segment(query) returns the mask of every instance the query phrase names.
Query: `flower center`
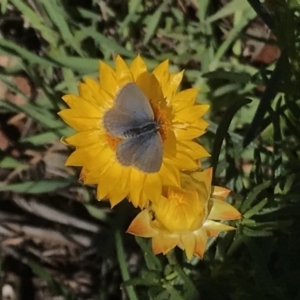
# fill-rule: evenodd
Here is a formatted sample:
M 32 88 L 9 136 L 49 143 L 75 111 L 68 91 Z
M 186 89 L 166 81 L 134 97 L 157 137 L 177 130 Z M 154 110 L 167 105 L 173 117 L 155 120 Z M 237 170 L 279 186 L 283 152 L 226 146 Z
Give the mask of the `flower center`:
M 110 135 L 111 134 L 106 133 L 105 135 L 107 143 L 112 150 L 115 151 L 116 151 L 117 146 L 122 139 L 120 138 L 115 137 Z
M 168 114 L 166 110 L 161 108 L 153 108 L 154 116 L 155 116 L 155 120 L 160 124 L 159 131 L 161 135 L 163 141 L 165 141 L 167 139 L 169 131 L 171 128 L 172 123 L 171 122 L 170 118 L 168 118 Z
M 169 116 L 167 115 L 169 114 L 167 110 L 162 108 L 156 107 L 154 108 L 151 104 L 152 110 L 153 108 L 154 117 L 155 121 L 159 124 L 158 130 L 161 135 L 163 142 L 167 139 L 169 131 L 170 131 L 172 127 L 172 123 Z M 107 143 L 112 150 L 116 151 L 118 144 L 124 139 L 113 136 L 106 132 L 105 135 Z M 147 123 L 145 125 L 141 130 L 145 127 L 147 127 Z

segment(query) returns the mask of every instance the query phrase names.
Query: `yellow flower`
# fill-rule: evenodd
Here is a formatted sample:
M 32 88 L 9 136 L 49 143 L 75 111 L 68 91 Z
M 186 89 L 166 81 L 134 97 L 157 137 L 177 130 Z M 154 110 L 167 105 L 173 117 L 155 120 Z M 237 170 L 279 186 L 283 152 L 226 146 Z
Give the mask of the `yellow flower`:
M 174 187 L 170 187 L 166 189 L 158 202 L 154 203 L 150 209 L 142 210 L 132 222 L 128 229 L 128 233 L 144 237 L 152 238 L 152 249 L 155 254 L 161 253 L 165 254 L 176 246 L 178 246 L 185 251 L 188 258 L 191 258 L 193 254 L 202 258 L 206 247 L 207 237 L 211 236 L 215 236 L 221 231 L 233 230 L 233 227 L 214 221 L 215 220 L 233 220 L 241 217 L 240 213 L 232 206 L 224 201 L 230 191 L 224 188 L 215 186 L 211 186 L 212 172 L 211 168 L 201 172 L 195 172 L 188 175 L 182 175 L 181 179 L 182 185 L 182 189 Z
M 75 146 L 75 150 L 66 161 L 67 166 L 82 166 L 81 178 L 85 184 L 98 184 L 97 195 L 98 199 L 109 199 L 113 207 L 126 197 L 136 206 L 144 207 L 150 198 L 153 201 L 159 200 L 163 186 L 180 186 L 179 173 L 180 169 L 193 170 L 199 168 L 198 159 L 209 156 L 205 149 L 194 140 L 205 132 L 208 123 L 201 118 L 208 109 L 209 105 L 196 105 L 195 100 L 199 90 L 193 88 L 177 92 L 184 72 L 168 73 L 168 61 L 159 64 L 152 73 L 148 72 L 144 60 L 138 55 L 128 67 L 121 57 L 117 56 L 115 60 L 115 69 L 100 61 L 99 82 L 89 78 L 85 78 L 84 82 L 79 84 L 79 96 L 71 95 L 66 95 L 62 98 L 70 108 L 62 110 L 59 114 L 67 124 L 75 129 L 77 133 L 65 139 L 66 143 Z M 148 100 L 153 111 L 154 119 L 160 124 L 159 131 L 162 140 L 163 150 L 161 168 L 156 172 L 148 173 L 140 170 L 133 165 L 125 166 L 117 159 L 116 150 L 122 141 L 119 137 L 113 136 L 105 129 L 103 122 L 103 116 L 114 107 L 115 101 L 119 93 L 129 83 L 134 83 L 142 92 Z

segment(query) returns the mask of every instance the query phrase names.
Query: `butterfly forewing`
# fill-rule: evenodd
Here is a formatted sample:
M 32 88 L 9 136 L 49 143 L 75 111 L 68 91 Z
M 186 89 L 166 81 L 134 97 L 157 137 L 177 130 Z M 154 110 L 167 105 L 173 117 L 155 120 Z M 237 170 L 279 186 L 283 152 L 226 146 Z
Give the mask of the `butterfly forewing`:
M 117 95 L 115 101 L 115 107 L 126 114 L 127 114 L 136 120 L 144 121 L 153 120 L 154 116 L 153 111 L 149 102 L 147 98 L 140 88 L 134 83 L 128 83 L 123 87 Z
M 127 134 L 126 133 L 130 131 L 134 128 L 140 128 L 145 123 L 135 119 L 131 116 L 123 112 L 116 108 L 112 108 L 105 113 L 103 117 L 103 125 L 106 131 L 112 136 L 122 138 L 126 138 Z

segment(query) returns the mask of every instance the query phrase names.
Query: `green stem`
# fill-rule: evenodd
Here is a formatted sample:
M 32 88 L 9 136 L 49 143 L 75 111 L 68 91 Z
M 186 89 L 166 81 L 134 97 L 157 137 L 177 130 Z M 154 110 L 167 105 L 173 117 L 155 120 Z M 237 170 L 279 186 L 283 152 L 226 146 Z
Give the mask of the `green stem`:
M 175 255 L 173 250 L 168 253 L 167 254 L 166 256 L 170 265 L 173 266 L 173 267 L 176 272 L 181 278 L 184 282 L 186 284 L 184 284 L 188 292 L 186 296 L 187 299 L 200 299 L 200 295 L 199 295 L 197 290 L 194 284 L 190 278 L 184 271 L 178 263 Z
M 120 267 L 122 277 L 123 281 L 126 281 L 130 279 L 130 276 L 128 270 L 126 261 L 125 252 L 122 241 L 120 230 L 116 229 L 115 232 L 116 251 L 118 260 Z M 134 300 L 138 300 L 138 298 L 133 287 L 131 286 L 126 286 L 125 288 L 129 299 Z

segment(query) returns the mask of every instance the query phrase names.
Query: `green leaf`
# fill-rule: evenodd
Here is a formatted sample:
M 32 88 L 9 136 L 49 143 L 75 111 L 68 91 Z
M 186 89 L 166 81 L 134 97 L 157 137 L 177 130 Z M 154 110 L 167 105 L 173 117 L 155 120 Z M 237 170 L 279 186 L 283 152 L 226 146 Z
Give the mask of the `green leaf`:
M 203 23 L 204 22 L 206 17 L 208 13 L 209 8 L 210 0 L 197 0 L 197 6 L 198 4 L 197 10 L 198 16 L 201 23 Z
M 155 33 L 156 28 L 157 28 L 163 12 L 166 7 L 169 3 L 169 0 L 166 0 L 162 2 L 162 3 L 156 10 L 154 14 L 149 16 L 148 17 L 145 21 L 146 25 L 146 33 L 143 42 L 144 45 L 147 45 L 150 40 Z
M 262 183 L 261 184 L 256 186 L 251 190 L 246 198 L 242 204 L 240 210 L 242 213 L 246 212 L 250 208 L 252 204 L 256 199 L 259 194 L 266 189 L 271 185 L 271 181 L 267 181 Z
M 202 75 L 204 78 L 213 79 L 224 79 L 233 82 L 238 83 L 242 83 L 244 84 L 250 81 L 251 80 L 251 76 L 249 73 L 243 72 L 231 71 L 227 71 L 223 69 L 218 69 L 214 71 L 206 73 Z
M 254 214 L 255 215 L 267 204 L 268 200 L 269 199 L 263 199 L 262 201 L 257 204 L 252 208 L 247 211 L 247 212 L 243 214 L 243 217 L 247 219 L 251 218 Z
M 87 36 L 91 37 L 99 44 L 101 48 L 103 48 L 107 50 L 112 54 L 116 55 L 117 54 L 118 54 L 133 58 L 136 55 L 131 51 L 121 46 L 121 45 L 111 38 L 109 38 L 102 34 L 96 31 L 95 30 L 94 28 L 90 27 L 81 27 L 80 31 Z M 98 67 L 98 64 L 95 66 Z
M 66 297 L 65 299 L 75 299 L 73 294 L 68 291 L 64 286 L 58 283 L 48 271 L 39 264 L 33 261 L 34 260 L 29 260 L 27 263 L 35 274 L 39 277 L 45 280 L 54 292 L 58 293 Z
M 82 7 L 78 6 L 77 9 L 78 13 L 82 16 L 81 17 L 92 20 L 93 21 L 101 22 L 103 19 L 101 15 L 102 14 L 96 13 L 98 12 L 93 12 Z
M 44 58 L 41 56 L 36 55 L 29 51 L 21 47 L 14 43 L 7 40 L 1 38 L 0 41 L 0 53 L 3 53 L 8 55 L 12 55 L 27 61 L 32 64 L 36 64 L 44 67 L 53 66 L 53 64 L 50 59 L 46 58 Z
M 263 237 L 272 236 L 273 234 L 273 232 L 272 231 L 262 230 L 257 230 L 251 229 L 247 227 L 246 227 L 242 229 L 242 231 L 245 236 L 252 237 Z
M 8 0 L 2 0 L 1 3 L 1 11 L 2 15 L 6 13 L 8 5 Z
M 30 100 L 28 96 L 19 89 L 12 81 L 12 79 L 6 76 L 0 74 L 0 80 L 7 85 L 10 89 L 11 90 L 17 94 L 18 94 L 22 95 L 28 102 Z
M 49 54 L 49 60 L 51 60 L 52 64 L 58 66 L 68 68 L 72 70 L 74 70 L 85 75 L 91 73 L 98 73 L 99 59 L 89 58 L 84 58 L 73 56 L 63 56 L 58 53 L 53 51 L 54 52 Z
M 152 250 L 149 246 L 149 244 L 148 240 L 143 238 L 137 237 L 135 237 L 136 242 L 137 242 L 141 249 L 142 249 L 145 261 L 149 270 L 158 271 L 162 271 L 162 265 L 160 261 L 156 255 L 155 256 Z
M 66 23 L 65 19 L 63 7 L 60 7 L 56 1 L 52 0 L 53 1 L 43 1 L 44 8 L 45 8 L 50 18 L 55 25 L 59 31 L 62 39 L 67 43 L 72 46 L 75 51 L 80 55 L 83 56 L 83 52 L 80 47 L 76 42 L 67 22 Z
M 163 285 L 164 287 L 168 292 L 170 294 L 169 299 L 185 300 L 187 298 L 183 298 L 183 297 L 177 289 L 176 291 L 176 288 L 172 285 L 169 283 L 167 282 Z
M 21 143 L 29 143 L 35 145 L 35 146 L 42 145 L 50 144 L 57 140 L 61 138 L 61 137 L 62 136 L 55 132 L 48 131 L 43 133 L 27 137 L 22 138 L 18 141 Z
M 171 299 L 169 294 L 165 289 L 160 286 L 156 286 L 154 287 L 150 287 L 148 290 L 148 296 L 149 300 L 162 300 Z M 175 299 L 177 300 L 178 299 L 174 298 Z
M 10 169 L 21 168 L 26 168 L 27 166 L 28 165 L 24 164 L 12 157 L 6 156 L 0 162 L 0 168 L 6 168 Z
M 229 3 L 225 5 L 213 15 L 210 16 L 206 21 L 207 23 L 211 23 L 228 16 L 234 14 L 237 10 L 242 11 L 249 9 L 249 5 L 247 1 L 245 0 L 233 0 L 235 1 L 230 1 Z
M 10 0 L 11 3 L 21 12 L 25 19 L 34 28 L 39 31 L 42 36 L 48 43 L 54 47 L 56 46 L 58 40 L 58 36 L 56 32 L 50 29 L 49 26 L 46 26 L 44 20 L 33 10 L 28 6 L 25 4 L 26 2 L 22 0 Z M 48 1 L 43 1 L 46 2 Z
M 2 101 L 0 101 L 0 106 L 7 108 L 11 111 L 16 112 L 22 112 L 24 113 L 49 129 L 57 129 L 59 133 L 65 126 L 65 124 L 57 116 L 52 114 L 49 110 L 41 108 L 29 103 L 28 104 L 20 105 L 16 105 L 8 102 Z
M 182 279 L 186 288 L 185 299 L 199 299 L 200 297 L 198 292 L 192 280 L 189 276 L 189 275 L 185 273 L 185 272 L 179 264 L 177 263 L 178 264 L 174 265 L 174 270 Z
M 120 230 L 115 230 L 115 239 L 117 256 L 120 269 L 123 281 L 125 281 L 130 280 L 130 276 L 128 268 L 128 263 L 126 259 L 125 251 Z M 135 289 L 131 286 L 126 286 L 126 291 L 128 296 L 130 300 L 138 300 L 138 298 Z
M 271 295 L 276 295 L 276 299 L 282 299 L 286 298 L 282 295 L 279 296 L 278 293 L 282 294 L 275 284 L 268 268 L 267 261 L 265 260 L 263 255 L 257 246 L 254 240 L 250 238 L 244 237 L 243 236 L 243 240 L 248 249 L 254 264 L 255 272 L 254 280 L 255 280 L 257 285 L 268 292 Z
M 228 129 L 233 118 L 237 111 L 243 106 L 248 104 L 252 101 L 248 99 L 246 99 L 240 100 L 240 99 L 234 103 L 225 113 L 225 114 L 218 127 L 214 141 L 212 153 L 212 164 L 214 172 L 213 176 L 213 180 L 214 180 L 218 163 L 219 157 L 221 150 L 222 144 L 225 138 L 225 137 L 228 133 Z
M 101 221 L 107 222 L 106 221 L 108 220 L 108 216 L 106 212 L 102 209 L 90 204 L 84 204 L 85 207 L 91 216 Z
M 152 278 L 149 277 L 151 276 L 146 276 L 149 278 L 134 278 L 126 281 L 122 283 L 123 288 L 124 287 L 135 286 L 146 286 L 150 287 L 155 286 L 161 286 L 160 277 L 158 277 L 153 271 Z
M 243 142 L 244 148 L 260 133 L 263 128 L 264 117 L 271 105 L 272 100 L 274 99 L 276 95 L 279 90 L 282 79 L 283 69 L 285 65 L 285 52 L 282 52 L 280 57 L 277 62 L 275 69 L 271 76 L 266 89 L 261 99 L 247 133 L 246 134 Z
M 120 32 L 125 29 L 127 29 L 130 22 L 136 17 L 137 17 L 137 11 L 140 6 L 141 8 L 142 2 L 141 0 L 130 0 L 132 1 L 128 1 L 128 10 L 129 12 L 125 18 L 119 26 L 119 32 Z
M 0 186 L 0 191 L 8 191 L 20 193 L 31 194 L 37 194 L 53 192 L 59 189 L 65 188 L 71 184 L 76 180 L 72 178 L 71 179 L 67 179 L 45 180 L 47 179 L 36 181 L 28 181 L 21 183 L 14 183 Z
M 243 18 L 241 18 L 238 24 L 234 24 L 236 25 L 226 34 L 226 38 L 219 47 L 217 51 L 216 52 L 212 65 L 216 64 L 217 62 L 221 60 L 230 47 L 236 39 L 238 35 L 243 29 L 244 27 L 248 25 L 249 21 L 250 20 L 257 16 L 256 15 L 252 9 L 243 12 Z

